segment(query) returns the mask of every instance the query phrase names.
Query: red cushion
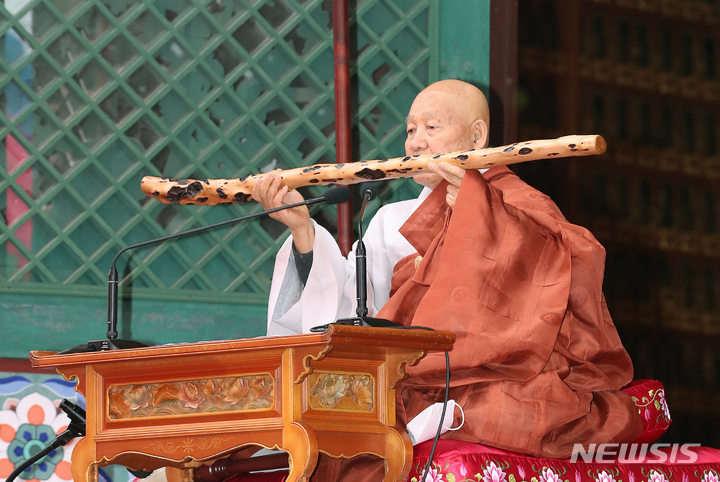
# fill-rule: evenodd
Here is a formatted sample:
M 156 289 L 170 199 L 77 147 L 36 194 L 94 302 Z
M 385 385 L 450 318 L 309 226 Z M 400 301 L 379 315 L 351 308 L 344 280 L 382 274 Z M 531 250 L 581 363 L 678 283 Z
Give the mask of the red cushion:
M 644 431 L 635 442 L 652 444 L 668 429 L 671 423 L 671 419 L 665 396 L 663 384 L 659 381 L 646 379 L 646 380 L 635 380 L 621 390 L 632 397 L 643 423 Z
M 720 450 L 704 447 L 691 447 L 696 459 L 690 462 L 683 454 L 678 455 L 675 462 L 671 461 L 673 448 L 667 447 L 660 449 L 667 459 L 663 462 L 656 459 L 657 455 L 649 454 L 646 460 L 636 463 L 626 463 L 612 462 L 608 463 L 584 462 L 580 457 L 574 464 L 568 459 L 548 459 L 529 456 L 468 442 L 453 440 L 439 440 L 427 481 L 435 482 L 456 481 L 475 482 L 479 480 L 486 482 L 658 482 L 716 482 L 720 473 Z M 420 479 L 426 465 L 433 440 L 414 446 L 413 463 L 407 482 L 416 482 Z

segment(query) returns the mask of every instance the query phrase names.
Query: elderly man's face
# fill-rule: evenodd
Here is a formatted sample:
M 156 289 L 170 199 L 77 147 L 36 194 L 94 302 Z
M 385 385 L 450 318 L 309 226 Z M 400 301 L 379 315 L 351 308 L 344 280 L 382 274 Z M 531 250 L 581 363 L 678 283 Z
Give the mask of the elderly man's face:
M 407 138 L 405 144 L 406 155 L 416 155 L 446 153 L 474 148 L 471 127 L 465 120 L 467 116 L 462 112 L 458 112 L 458 107 L 442 92 L 424 92 L 419 94 L 413 103 L 407 118 Z M 414 180 L 422 185 L 433 188 L 440 182 L 440 176 L 435 174 L 422 174 L 414 176 Z

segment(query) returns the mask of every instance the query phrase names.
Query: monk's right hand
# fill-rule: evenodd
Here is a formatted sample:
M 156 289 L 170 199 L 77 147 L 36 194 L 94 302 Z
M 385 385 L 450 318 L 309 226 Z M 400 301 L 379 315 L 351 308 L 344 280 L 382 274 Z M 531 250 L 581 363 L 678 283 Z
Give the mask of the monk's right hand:
M 269 173 L 261 179 L 257 181 L 253 187 L 252 195 L 254 200 L 261 203 L 266 210 L 300 202 L 304 200 L 301 194 L 295 190 L 289 191 L 287 186 L 281 186 L 282 177 L 277 174 Z M 300 253 L 306 253 L 311 251 L 314 240 L 314 229 L 310 220 L 309 212 L 306 206 L 293 207 L 270 214 L 272 218 L 281 222 L 290 228 L 296 250 Z

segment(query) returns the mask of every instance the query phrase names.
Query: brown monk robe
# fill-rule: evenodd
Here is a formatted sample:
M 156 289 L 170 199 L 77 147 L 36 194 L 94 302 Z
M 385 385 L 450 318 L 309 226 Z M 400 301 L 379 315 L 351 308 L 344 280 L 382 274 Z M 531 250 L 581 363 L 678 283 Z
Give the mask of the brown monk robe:
M 406 325 L 425 326 L 458 334 L 451 356 L 451 396 L 464 408 L 465 422 L 461 430 L 446 432 L 441 438 L 460 439 L 542 457 L 569 457 L 575 444 L 632 442 L 643 430 L 630 397 L 618 390 L 633 379 L 632 363 L 609 316 L 601 290 L 605 251 L 588 231 L 566 221 L 552 200 L 524 183 L 505 167 L 497 167 L 481 175 L 467 170 L 453 211 L 447 207 L 445 182 L 441 183 L 402 227 L 401 232 L 419 252 L 397 263 L 393 279 L 393 295 L 378 315 Z M 398 414 L 405 422 L 444 397 L 445 365 L 444 354 L 430 354 L 415 367 L 408 368 L 409 377 L 398 391 Z M 313 480 L 383 480 L 383 460 L 366 456 L 340 461 L 321 454 Z M 415 267 L 418 254 L 423 260 Z

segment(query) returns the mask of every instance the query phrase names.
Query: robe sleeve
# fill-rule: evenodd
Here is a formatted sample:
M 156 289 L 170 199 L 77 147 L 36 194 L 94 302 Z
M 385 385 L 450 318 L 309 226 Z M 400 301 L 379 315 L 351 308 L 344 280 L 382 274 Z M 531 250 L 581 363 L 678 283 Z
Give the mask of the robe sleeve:
M 449 358 L 458 383 L 466 384 L 496 381 L 526 382 L 544 372 L 561 373 L 566 385 L 578 390 L 618 389 L 632 377 L 632 365 L 607 311 L 601 291 L 604 251 L 590 233 L 565 221 L 548 198 L 510 175 L 489 180 L 467 173 L 446 231 L 427 254 L 408 283 L 408 291 L 428 286 L 411 324 L 454 332 L 458 336 Z M 409 384 L 433 386 L 441 382 L 445 364 L 442 355 L 430 353 L 417 367 L 411 367 Z M 428 273 L 435 273 L 432 279 L 426 279 Z
M 311 327 L 334 322 L 342 302 L 345 283 L 348 274 L 347 260 L 342 255 L 337 244 L 328 231 L 312 221 L 315 232 L 315 239 L 313 245 L 313 262 L 304 289 L 298 275 L 292 252 L 292 236 L 287 239 L 277 254 L 270 293 L 268 309 L 268 335 L 285 335 L 307 333 Z
M 412 324 L 456 333 L 457 338 L 450 356 L 453 371 L 467 383 L 507 380 L 525 381 L 539 374 L 549 361 L 566 312 L 570 286 L 570 249 L 568 240 L 558 223 L 548 218 L 545 224 L 504 201 L 505 192 L 488 183 L 481 176 L 467 172 L 463 181 L 454 210 L 446 229 L 427 253 L 410 282 L 419 287 L 429 286 L 418 307 Z M 441 381 L 445 366 L 443 355 L 431 353 L 417 366 L 410 369 L 410 384 L 431 385 Z M 433 279 L 427 279 L 428 273 L 434 273 Z

